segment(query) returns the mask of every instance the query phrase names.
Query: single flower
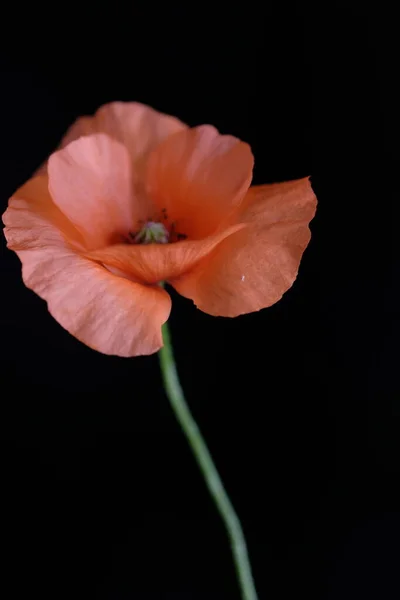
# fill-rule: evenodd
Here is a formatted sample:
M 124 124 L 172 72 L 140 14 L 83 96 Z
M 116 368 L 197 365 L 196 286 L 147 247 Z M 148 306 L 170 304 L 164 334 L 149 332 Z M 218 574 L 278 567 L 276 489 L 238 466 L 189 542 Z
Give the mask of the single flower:
M 302 255 L 310 239 L 309 223 L 315 214 L 316 200 L 308 178 L 282 183 L 251 187 L 253 156 L 249 145 L 231 136 L 221 135 L 210 125 L 190 128 L 178 120 L 138 103 L 115 102 L 101 107 L 94 116 L 80 118 L 67 133 L 60 147 L 37 173 L 12 196 L 3 218 L 8 247 L 17 253 L 22 263 L 22 274 L 25 285 L 47 301 L 49 312 L 70 333 L 89 346 L 103 353 L 127 357 L 155 353 L 162 345 L 161 325 L 169 318 L 171 306 L 170 296 L 159 284 L 166 281 L 207 314 L 231 317 L 259 310 L 276 303 L 295 280 Z

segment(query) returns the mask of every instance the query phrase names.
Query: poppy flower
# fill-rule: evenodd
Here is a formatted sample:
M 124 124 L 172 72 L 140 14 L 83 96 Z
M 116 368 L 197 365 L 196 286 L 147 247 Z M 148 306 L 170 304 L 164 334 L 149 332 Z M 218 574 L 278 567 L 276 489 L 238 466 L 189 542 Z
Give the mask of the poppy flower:
M 142 104 L 116 102 L 101 107 L 94 116 L 81 118 L 70 128 L 60 146 L 38 172 L 12 196 L 3 218 L 8 247 L 17 253 L 22 263 L 22 276 L 25 284 L 47 302 L 50 313 L 70 333 L 89 346 L 105 354 L 130 356 L 155 353 L 162 345 L 161 325 L 170 317 L 171 297 L 159 283 L 167 282 L 204 312 L 214 315 L 231 317 L 260 310 L 277 302 L 294 282 L 302 255 L 310 239 L 309 223 L 315 214 L 316 200 L 308 178 L 282 183 L 251 187 L 253 156 L 249 145 L 232 136 L 222 135 L 211 125 L 190 128 L 175 118 L 160 113 Z

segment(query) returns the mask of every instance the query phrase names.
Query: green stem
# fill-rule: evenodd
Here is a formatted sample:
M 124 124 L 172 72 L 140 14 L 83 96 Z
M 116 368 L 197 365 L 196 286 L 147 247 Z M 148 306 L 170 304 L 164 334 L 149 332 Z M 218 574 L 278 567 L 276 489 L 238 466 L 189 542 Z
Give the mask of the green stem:
M 243 600 L 257 600 L 257 596 L 251 570 L 245 538 L 239 519 L 228 496 L 203 437 L 186 403 L 176 368 L 168 326 L 166 322 L 163 327 L 163 336 L 164 346 L 160 351 L 160 363 L 163 380 L 166 392 L 176 416 L 190 445 L 197 462 L 204 477 L 207 486 L 225 525 L 231 544 L 235 566 Z

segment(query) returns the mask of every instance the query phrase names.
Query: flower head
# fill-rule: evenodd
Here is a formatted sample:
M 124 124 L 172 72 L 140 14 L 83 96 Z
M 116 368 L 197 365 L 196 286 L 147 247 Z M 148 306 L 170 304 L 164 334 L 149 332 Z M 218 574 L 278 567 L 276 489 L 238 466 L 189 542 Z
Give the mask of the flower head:
M 207 313 L 230 317 L 259 310 L 276 303 L 295 280 L 302 255 L 310 239 L 308 224 L 315 214 L 316 200 L 308 178 L 284 183 L 251 187 L 253 157 L 249 145 L 231 136 L 221 135 L 210 125 L 190 128 L 178 120 L 140 104 L 115 102 L 101 107 L 94 116 L 80 118 L 67 133 L 60 147 L 37 173 L 12 196 L 3 218 L 8 247 L 17 253 L 22 263 L 22 275 L 26 285 L 47 301 L 50 313 L 69 332 L 92 348 L 107 354 L 130 356 L 155 353 L 162 345 L 161 326 L 168 318 L 171 306 L 170 296 L 159 284 L 165 281 Z

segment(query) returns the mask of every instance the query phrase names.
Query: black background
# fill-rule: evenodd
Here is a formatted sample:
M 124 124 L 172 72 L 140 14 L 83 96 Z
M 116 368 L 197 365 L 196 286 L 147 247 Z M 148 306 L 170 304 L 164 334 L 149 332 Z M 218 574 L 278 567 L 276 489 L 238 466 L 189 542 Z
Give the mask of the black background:
M 0 86 L 1 148 L 0 180 L 2 212 L 9 198 L 56 146 L 64 131 L 79 115 L 92 113 L 102 104 L 115 100 L 139 100 L 194 125 L 209 123 L 250 143 L 256 158 L 255 184 L 310 176 L 320 204 L 297 282 L 277 305 L 261 312 L 230 320 L 210 317 L 174 293 L 171 325 L 182 382 L 191 407 L 205 435 L 244 526 L 248 540 L 260 600 L 304 597 L 322 599 L 399 598 L 398 574 L 400 527 L 399 454 L 398 318 L 399 286 L 395 244 L 398 194 L 398 105 L 396 98 L 396 30 L 394 14 L 352 3 L 323 3 L 323 9 L 298 3 L 184 4 L 156 5 L 110 2 L 100 6 L 8 7 L 2 18 Z M 1 240 L 1 432 L 0 475 L 2 504 L 0 527 L 2 598 L 20 598 L 33 594 L 46 598 L 238 600 L 239 596 L 225 533 L 165 397 L 160 382 L 157 356 L 125 360 L 101 355 L 80 344 L 48 315 L 45 303 L 22 285 L 18 259 Z

